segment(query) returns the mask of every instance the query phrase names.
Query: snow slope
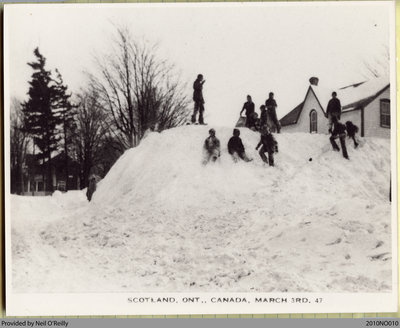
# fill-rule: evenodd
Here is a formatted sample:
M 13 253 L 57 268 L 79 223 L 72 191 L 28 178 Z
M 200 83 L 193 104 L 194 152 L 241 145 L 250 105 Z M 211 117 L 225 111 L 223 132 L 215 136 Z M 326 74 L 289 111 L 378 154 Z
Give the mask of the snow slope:
M 126 151 L 99 185 L 91 204 L 84 201 L 84 191 L 44 198 L 12 196 L 13 285 L 16 291 L 88 292 L 93 291 L 167 291 L 354 292 L 391 291 L 391 206 L 388 200 L 390 175 L 390 142 L 383 139 L 364 139 L 362 148 L 356 149 L 348 142 L 350 161 L 343 159 L 340 153 L 332 151 L 327 135 L 293 134 L 276 135 L 280 147 L 275 159 L 276 167 L 265 166 L 255 149 L 259 139 L 259 134 L 244 128 L 240 131 L 247 152 L 254 160 L 249 163 L 234 163 L 227 152 L 226 145 L 232 133 L 231 128 L 217 128 L 217 137 L 221 140 L 222 156 L 217 163 L 202 166 L 202 144 L 208 133 L 208 126 L 186 126 L 148 135 L 137 148 Z M 30 219 L 28 213 L 36 213 Z

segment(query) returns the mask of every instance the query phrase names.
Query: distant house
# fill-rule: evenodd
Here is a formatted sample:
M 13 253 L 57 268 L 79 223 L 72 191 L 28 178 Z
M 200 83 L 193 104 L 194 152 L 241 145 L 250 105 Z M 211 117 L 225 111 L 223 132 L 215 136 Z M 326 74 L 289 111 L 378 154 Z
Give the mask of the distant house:
M 390 138 L 390 84 L 387 78 L 378 78 L 336 89 L 325 89 L 318 86 L 318 78 L 314 77 L 309 79 L 310 85 L 306 93 L 304 100 L 280 120 L 283 132 L 303 132 L 328 134 L 328 123 L 326 111 L 326 107 L 330 99 L 333 91 L 337 91 L 337 96 L 342 105 L 342 111 L 341 122 L 351 121 L 359 127 L 361 136 L 373 136 L 377 137 Z
M 68 179 L 66 176 L 65 162 L 66 163 L 65 153 L 62 152 L 52 158 L 52 176 L 53 190 L 65 191 L 68 190 L 75 190 L 80 189 L 80 177 L 79 179 L 80 168 L 78 163 L 69 157 L 68 158 Z M 41 162 L 38 161 L 36 157 L 32 155 L 27 155 L 26 165 L 27 177 L 24 186 L 24 195 L 44 196 L 50 194 L 51 192 L 45 189 L 46 169 Z

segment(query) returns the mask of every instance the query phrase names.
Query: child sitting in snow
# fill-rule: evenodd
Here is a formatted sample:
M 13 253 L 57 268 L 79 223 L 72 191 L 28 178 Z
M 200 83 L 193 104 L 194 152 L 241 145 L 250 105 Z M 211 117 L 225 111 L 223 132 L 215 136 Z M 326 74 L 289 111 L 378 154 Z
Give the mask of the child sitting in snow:
M 210 160 L 214 162 L 220 157 L 220 141 L 216 138 L 214 129 L 210 129 L 209 132 L 209 137 L 205 140 L 203 148 L 204 150 L 204 157 L 203 164 L 207 164 Z
M 263 127 L 261 130 L 261 136 L 260 141 L 257 146 L 256 149 L 257 151 L 260 146 L 262 146 L 259 152 L 260 156 L 265 163 L 269 163 L 269 166 L 274 166 L 274 159 L 273 155 L 275 151 L 277 148 L 277 142 L 267 127 Z M 267 151 L 268 155 L 268 159 L 265 154 Z
M 228 150 L 229 154 L 231 154 L 235 162 L 236 162 L 240 159 L 245 160 L 243 161 L 248 162 L 252 160 L 247 157 L 244 146 L 240 137 L 240 132 L 237 128 L 233 130 L 233 135 L 230 139 L 228 143 Z
M 359 131 L 358 126 L 354 125 L 351 121 L 348 121 L 345 123 L 348 137 L 353 139 L 354 143 L 354 147 L 357 148 L 359 144 L 356 140 L 356 133 Z
M 336 151 L 340 151 L 340 149 L 337 144 L 336 145 L 335 139 L 339 138 L 342 150 L 343 156 L 344 158 L 349 159 L 347 152 L 345 141 L 346 133 L 346 126 L 339 122 L 337 118 L 336 117 L 332 117 L 332 134 L 330 138 L 330 141 L 334 150 Z

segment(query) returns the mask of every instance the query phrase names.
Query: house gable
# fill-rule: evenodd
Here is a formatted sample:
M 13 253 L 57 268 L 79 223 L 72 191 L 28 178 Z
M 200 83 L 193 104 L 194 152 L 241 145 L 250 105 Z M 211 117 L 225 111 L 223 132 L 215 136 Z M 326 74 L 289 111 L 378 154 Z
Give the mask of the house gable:
M 286 132 L 303 132 L 310 133 L 310 115 L 312 111 L 316 111 L 317 115 L 317 133 L 327 133 L 327 121 L 325 112 L 312 86 L 309 86 L 304 101 L 294 109 L 281 119 L 282 129 Z M 282 123 L 287 123 L 292 122 L 292 123 L 284 125 Z

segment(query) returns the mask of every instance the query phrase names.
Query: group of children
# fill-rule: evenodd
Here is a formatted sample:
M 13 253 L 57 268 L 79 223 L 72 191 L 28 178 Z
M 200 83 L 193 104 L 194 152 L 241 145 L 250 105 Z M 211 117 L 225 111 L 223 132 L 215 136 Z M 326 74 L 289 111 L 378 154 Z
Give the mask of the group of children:
M 255 106 L 250 95 L 247 96 L 247 102 L 245 102 L 240 113 L 240 117 L 242 114 L 244 110 L 246 117 L 246 122 L 245 126 L 255 131 L 261 131 L 265 125 L 271 130 L 275 131 L 280 134 L 280 126 L 279 122 L 277 118 L 276 111 L 277 104 L 274 98 L 274 92 L 269 92 L 269 98 L 265 101 L 265 105 L 260 105 L 260 118 L 255 111 Z
M 270 166 L 274 166 L 274 158 L 273 154 L 278 151 L 278 146 L 277 142 L 268 128 L 265 125 L 261 130 L 261 136 L 260 141 L 256 147 L 257 151 L 260 147 L 259 153 L 262 160 Z M 230 139 L 227 146 L 229 154 L 230 154 L 235 162 L 242 160 L 246 162 L 253 161 L 246 154 L 244 146 L 240 137 L 240 130 L 235 128 L 233 131 L 233 135 Z M 215 162 L 221 155 L 219 139 L 216 137 L 216 133 L 214 129 L 209 129 L 209 137 L 205 139 L 204 146 L 205 157 L 203 163 L 206 164 L 209 162 Z M 264 154 L 267 153 L 268 157 Z
M 345 141 L 346 135 L 353 140 L 355 149 L 359 145 L 356 139 L 356 134 L 359 128 L 350 121 L 348 121 L 344 124 L 340 123 L 337 117 L 333 116 L 332 119 L 332 126 L 330 129 L 331 134 L 330 138 L 330 142 L 332 146 L 335 151 L 341 151 L 337 144 L 335 140 L 339 138 L 342 150 L 343 158 L 349 159 L 348 155 Z

